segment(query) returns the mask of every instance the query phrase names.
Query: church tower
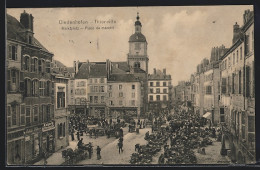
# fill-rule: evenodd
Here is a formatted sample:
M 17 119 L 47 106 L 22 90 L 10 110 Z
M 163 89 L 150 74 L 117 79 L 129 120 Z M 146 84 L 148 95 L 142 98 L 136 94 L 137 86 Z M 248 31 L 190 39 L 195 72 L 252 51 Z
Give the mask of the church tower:
M 147 53 L 147 42 L 145 37 L 141 32 L 142 25 L 140 21 L 139 22 L 140 17 L 138 12 L 137 15 L 135 25 L 135 33 L 130 36 L 129 41 L 129 48 L 128 59 L 128 65 L 131 66 L 129 67 L 134 69 L 134 72 L 139 72 L 143 70 L 144 71 L 147 73 L 148 73 L 148 63 L 149 59 Z

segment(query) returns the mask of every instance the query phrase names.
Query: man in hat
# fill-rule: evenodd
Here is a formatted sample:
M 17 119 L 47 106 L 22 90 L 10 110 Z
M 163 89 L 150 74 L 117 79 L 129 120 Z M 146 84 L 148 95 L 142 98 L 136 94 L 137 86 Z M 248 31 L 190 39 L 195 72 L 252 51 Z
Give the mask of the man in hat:
M 97 158 L 98 160 L 101 159 L 101 149 L 98 145 L 97 147 Z

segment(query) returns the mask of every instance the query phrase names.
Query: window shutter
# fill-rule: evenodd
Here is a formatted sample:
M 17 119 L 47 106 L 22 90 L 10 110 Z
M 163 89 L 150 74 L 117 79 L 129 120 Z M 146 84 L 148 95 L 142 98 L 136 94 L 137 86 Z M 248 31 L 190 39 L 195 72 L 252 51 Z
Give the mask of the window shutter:
M 246 97 L 249 97 L 250 93 L 250 67 L 248 66 L 246 66 Z
M 19 72 L 20 74 L 20 92 L 24 92 L 24 73 L 23 72 Z
M 54 119 L 54 104 L 50 105 L 51 109 L 50 107 L 51 119 Z
M 8 58 L 11 59 L 12 57 L 12 46 L 10 44 L 8 47 Z
M 7 90 L 10 91 L 11 89 L 11 70 L 7 70 Z

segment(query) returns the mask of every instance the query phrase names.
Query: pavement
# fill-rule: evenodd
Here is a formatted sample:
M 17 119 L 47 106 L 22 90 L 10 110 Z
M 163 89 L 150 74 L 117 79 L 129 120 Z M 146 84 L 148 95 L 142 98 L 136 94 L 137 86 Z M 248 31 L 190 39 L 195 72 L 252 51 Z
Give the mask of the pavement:
M 79 164 L 101 164 L 103 160 L 107 159 L 106 163 L 109 164 L 117 164 L 120 162 L 116 161 L 112 161 L 115 159 L 124 158 L 125 160 L 121 162 L 120 163 L 127 163 L 129 164 L 130 157 L 131 155 L 134 151 L 134 145 L 139 142 L 141 144 L 146 144 L 146 140 L 145 142 L 144 138 L 145 133 L 149 130 L 151 131 L 152 130 L 150 128 L 142 129 L 139 130 L 139 134 L 134 133 L 136 132 L 130 133 L 128 131 L 128 125 L 123 129 L 124 139 L 123 154 L 119 155 L 118 150 L 117 145 L 118 141 L 119 140 L 114 137 L 107 138 L 107 136 L 100 136 L 97 138 L 86 136 L 87 135 L 80 136 L 80 138 L 83 138 L 83 143 L 87 144 L 87 143 L 91 142 L 94 147 L 93 148 L 93 155 L 91 159 L 87 159 L 83 161 L 78 163 Z M 47 165 L 61 165 L 65 160 L 62 156 L 62 151 L 72 147 L 73 151 L 77 146 L 78 141 L 76 135 L 74 135 L 76 140 L 72 141 L 71 142 L 71 138 L 69 135 L 69 146 L 63 149 L 59 150 L 48 157 L 47 161 Z M 101 160 L 97 162 L 96 151 L 98 145 L 101 149 L 101 154 L 102 158 Z M 42 158 L 41 160 L 35 163 L 34 165 L 44 165 L 44 161 Z M 109 154 L 107 154 L 112 152 L 113 154 L 117 153 L 118 155 L 113 155 L 113 157 Z
M 231 164 L 231 162 L 228 156 L 223 156 L 220 154 L 221 146 L 221 142 L 216 141 L 215 139 L 211 138 L 212 142 L 213 141 L 212 145 L 209 145 L 205 147 L 205 149 L 206 155 L 205 155 L 198 153 L 197 154 L 197 149 L 194 149 L 194 152 L 197 158 L 197 164 Z

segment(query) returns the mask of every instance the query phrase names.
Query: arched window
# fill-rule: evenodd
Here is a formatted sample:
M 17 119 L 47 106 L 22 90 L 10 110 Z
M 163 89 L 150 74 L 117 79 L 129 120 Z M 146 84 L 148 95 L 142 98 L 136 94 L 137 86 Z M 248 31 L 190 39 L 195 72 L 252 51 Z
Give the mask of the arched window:
M 33 81 L 32 79 L 31 85 L 32 83 L 31 90 L 32 90 L 31 95 L 34 96 L 38 96 L 39 87 L 39 83 L 38 79 L 34 79 Z
M 134 64 L 134 68 L 140 68 L 140 62 L 135 62 Z
M 24 55 L 23 58 L 23 69 L 27 71 L 30 71 L 30 56 L 28 55 Z

